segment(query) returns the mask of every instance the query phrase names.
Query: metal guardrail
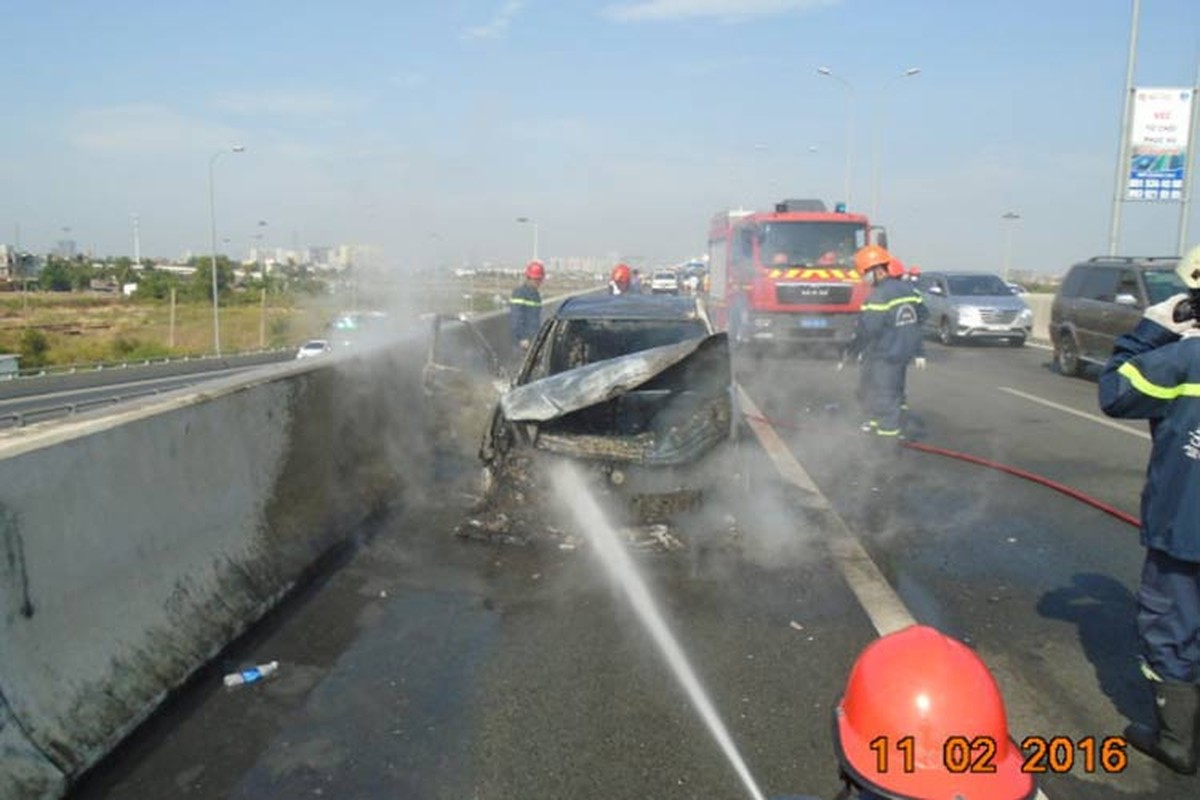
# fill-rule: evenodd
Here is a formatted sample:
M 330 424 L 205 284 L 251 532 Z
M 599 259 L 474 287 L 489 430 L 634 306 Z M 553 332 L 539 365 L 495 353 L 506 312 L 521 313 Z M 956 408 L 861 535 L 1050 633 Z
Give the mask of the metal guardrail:
M 284 348 L 271 348 L 225 353 L 218 357 L 214 354 L 191 355 L 133 360 L 105 362 L 94 362 L 78 364 L 54 365 L 21 369 L 13 373 L 0 375 L 0 381 L 8 381 L 57 375 L 67 375 L 161 364 L 186 363 L 196 361 L 235 358 L 240 357 L 293 351 L 296 348 L 286 347 Z
M 20 428 L 33 423 L 55 418 L 72 416 L 102 406 L 111 406 L 127 401 L 150 396 L 154 396 L 192 386 L 195 382 L 189 382 L 166 388 L 155 388 L 56 405 L 0 414 L 0 429 L 11 428 Z

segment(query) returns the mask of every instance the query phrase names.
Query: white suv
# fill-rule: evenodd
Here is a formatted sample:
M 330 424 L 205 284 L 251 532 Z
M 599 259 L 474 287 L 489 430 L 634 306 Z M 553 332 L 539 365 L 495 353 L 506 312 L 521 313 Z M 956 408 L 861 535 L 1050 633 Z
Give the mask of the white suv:
M 661 293 L 678 294 L 680 290 L 680 284 L 678 276 L 674 272 L 667 270 L 660 270 L 653 273 L 650 284 L 650 289 L 652 293 Z

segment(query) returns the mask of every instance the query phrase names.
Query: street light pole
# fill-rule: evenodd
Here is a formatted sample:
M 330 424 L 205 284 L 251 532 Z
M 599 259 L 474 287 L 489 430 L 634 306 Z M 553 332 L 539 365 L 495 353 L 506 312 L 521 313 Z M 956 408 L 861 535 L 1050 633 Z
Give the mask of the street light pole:
M 1013 233 L 1013 228 L 1015 223 L 1022 218 L 1018 212 L 1010 210 L 1001 216 L 1001 221 L 1007 221 L 1009 224 L 1005 226 L 1005 237 L 1003 271 L 1004 279 L 1007 283 L 1011 280 L 1010 273 L 1010 267 Z
M 519 217 L 515 220 L 519 223 L 527 223 L 532 226 L 533 234 L 533 260 L 538 260 L 539 256 L 538 255 L 538 223 L 533 219 L 526 217 Z
M 217 357 L 221 357 L 221 348 L 219 324 L 219 309 L 217 267 L 217 243 L 216 230 L 214 174 L 216 162 L 221 155 L 227 152 L 240 153 L 245 152 L 245 146 L 236 143 L 228 150 L 221 150 L 213 153 L 209 160 L 209 196 L 210 214 L 211 278 L 213 321 L 214 351 Z
M 854 146 L 855 132 L 855 114 L 857 103 L 855 88 L 849 81 L 836 74 L 828 67 L 818 67 L 816 71 L 819 75 L 832 78 L 845 87 L 849 93 L 846 151 L 846 160 L 844 182 L 843 199 L 849 209 L 851 202 Z
M 134 268 L 140 270 L 141 266 L 140 259 L 140 243 L 139 220 L 139 214 L 135 211 L 132 215 L 134 255 Z
M 875 129 L 874 160 L 873 169 L 873 188 L 871 218 L 876 219 L 878 215 L 880 192 L 880 173 L 882 132 L 883 124 L 876 124 Z M 910 67 L 898 75 L 892 77 L 892 81 L 915 76 L 921 72 L 920 68 Z M 881 100 L 879 105 L 882 110 L 883 104 L 882 91 L 884 87 L 880 86 Z M 886 114 L 880 113 L 881 118 L 886 120 Z

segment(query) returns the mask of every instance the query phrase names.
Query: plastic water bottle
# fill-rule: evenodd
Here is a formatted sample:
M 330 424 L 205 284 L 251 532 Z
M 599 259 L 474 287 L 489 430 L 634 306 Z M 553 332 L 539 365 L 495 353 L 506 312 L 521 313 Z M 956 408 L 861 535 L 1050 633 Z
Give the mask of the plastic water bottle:
M 279 668 L 278 660 L 259 665 L 226 675 L 223 680 L 226 687 L 232 687 L 257 682 L 269 676 Z

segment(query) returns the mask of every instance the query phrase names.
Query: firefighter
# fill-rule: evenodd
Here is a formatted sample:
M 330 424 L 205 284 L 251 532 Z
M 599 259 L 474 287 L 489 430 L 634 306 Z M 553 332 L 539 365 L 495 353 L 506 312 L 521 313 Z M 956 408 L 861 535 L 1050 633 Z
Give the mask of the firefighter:
M 862 431 L 897 442 L 902 439 L 901 419 L 907 369 L 910 361 L 923 370 L 926 364 L 923 352 L 922 327 L 928 313 L 921 297 L 903 277 L 902 267 L 887 250 L 876 245 L 867 245 L 855 254 L 855 268 L 874 287 L 861 308 L 854 338 L 848 351 L 861 359 L 859 397 L 866 407 L 868 418 L 862 425 Z
M 1175 321 L 1175 308 L 1189 295 L 1180 294 L 1148 307 L 1134 331 L 1119 337 L 1100 377 L 1098 391 L 1100 408 L 1112 417 L 1149 419 L 1152 447 L 1141 503 L 1141 542 L 1146 551 L 1138 594 L 1137 626 L 1140 642 L 1141 670 L 1155 698 L 1156 721 L 1152 726 L 1134 722 L 1125 729 L 1125 737 L 1132 745 L 1178 773 L 1196 774 L 1200 731 L 1200 393 L 1200 330 L 1195 307 L 1185 320 Z M 1186 254 L 1176 270 L 1188 285 L 1193 303 L 1200 298 L 1200 246 Z
M 514 350 L 514 360 L 520 360 L 536 335 L 541 323 L 542 299 L 540 293 L 540 287 L 545 278 L 545 269 L 542 261 L 534 260 L 527 264 L 524 274 L 524 281 L 512 291 L 510 301 L 510 329 Z
M 921 273 L 920 266 L 914 265 L 907 270 L 906 276 L 909 281 L 915 284 L 919 282 Z
M 845 789 L 838 797 L 857 798 L 905 797 L 914 800 L 938 800 L 955 797 L 997 800 L 1024 800 L 1035 796 L 1038 788 L 1032 775 L 1022 770 L 1026 756 L 1009 734 L 1005 707 L 998 685 L 983 661 L 968 646 L 927 626 L 913 625 L 875 640 L 861 652 L 851 669 L 843 694 L 833 710 L 834 747 Z M 971 742 L 987 742 L 989 769 L 970 769 L 980 751 L 972 749 Z
M 624 295 L 631 293 L 631 280 L 632 276 L 630 267 L 624 263 L 620 263 L 613 268 L 609 285 L 609 294 L 614 295 Z

